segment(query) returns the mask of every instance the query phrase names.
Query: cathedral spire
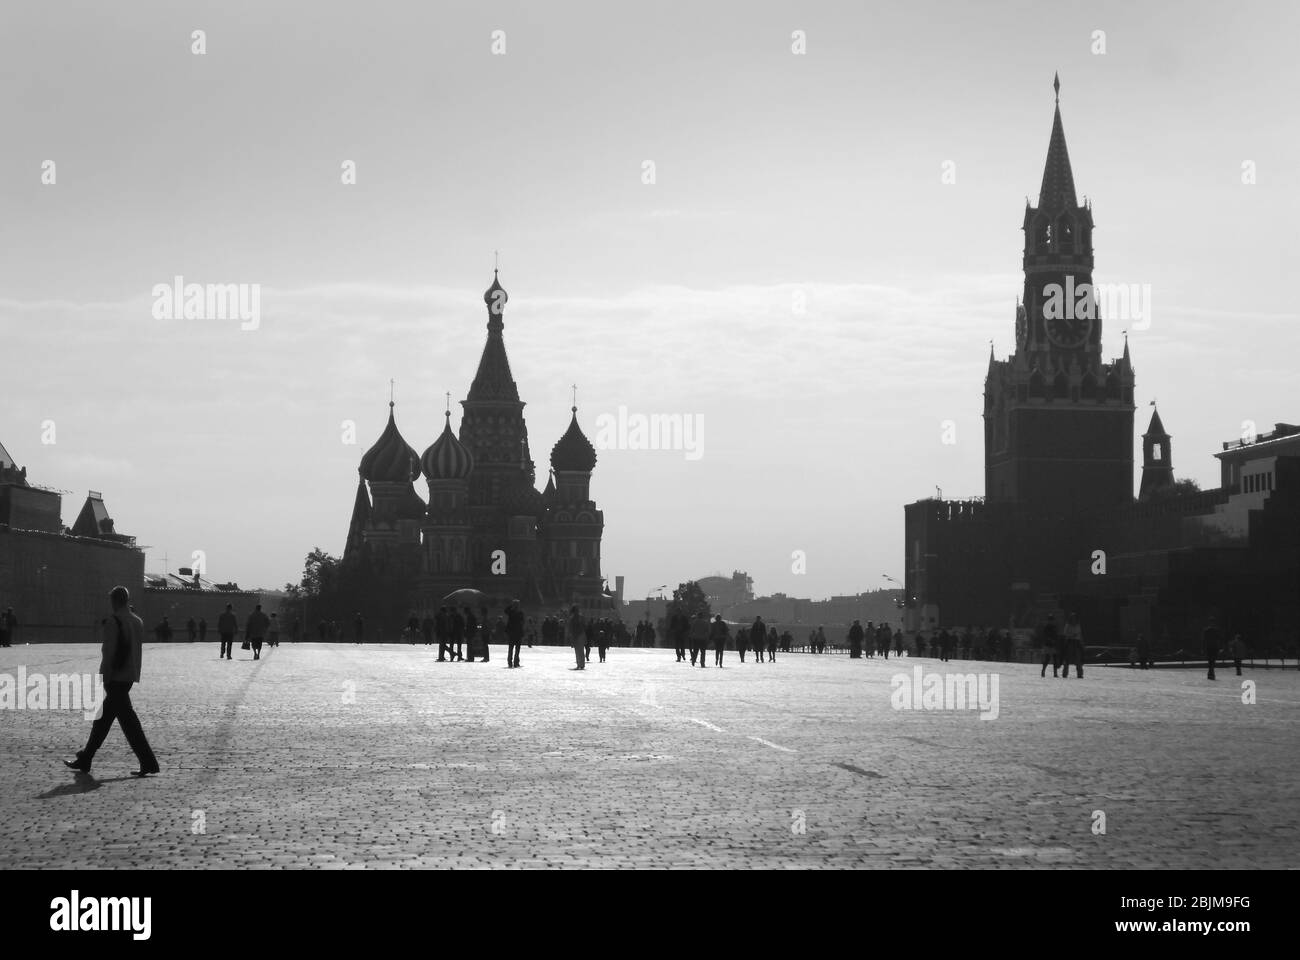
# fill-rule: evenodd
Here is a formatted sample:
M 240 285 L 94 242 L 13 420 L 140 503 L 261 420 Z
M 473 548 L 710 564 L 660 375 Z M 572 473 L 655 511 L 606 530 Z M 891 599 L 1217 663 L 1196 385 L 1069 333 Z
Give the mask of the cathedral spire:
M 370 519 L 371 511 L 371 505 L 364 478 L 359 478 L 352 515 L 349 526 L 344 551 L 344 560 L 352 560 L 359 556 L 364 544 L 364 531 Z
M 1056 93 L 1056 105 L 1053 124 L 1040 192 L 1038 205 L 1040 209 L 1055 211 L 1066 209 L 1073 210 L 1078 206 L 1077 199 L 1059 107 L 1059 73 L 1053 82 Z
M 508 295 L 498 280 L 498 271 L 494 269 L 494 280 L 483 297 L 489 313 L 488 336 L 476 374 L 469 391 L 467 399 L 471 401 L 482 400 L 519 402 L 518 388 L 513 380 L 503 340 L 503 314 Z

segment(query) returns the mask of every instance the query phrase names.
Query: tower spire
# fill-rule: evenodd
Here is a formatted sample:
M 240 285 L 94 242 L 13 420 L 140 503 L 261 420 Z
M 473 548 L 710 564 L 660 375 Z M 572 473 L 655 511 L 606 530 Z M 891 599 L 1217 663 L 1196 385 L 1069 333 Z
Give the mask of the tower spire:
M 1059 107 L 1059 73 L 1053 83 L 1057 94 L 1053 124 L 1041 187 L 1038 207 L 1043 210 L 1058 211 L 1064 209 L 1072 210 L 1077 207 L 1077 197 Z
M 519 402 L 519 396 L 509 365 L 503 339 L 503 314 L 508 295 L 500 283 L 495 269 L 494 279 L 483 297 L 489 316 L 487 327 L 488 335 L 475 377 L 472 383 L 467 397 L 468 401 L 485 400 Z
M 1158 409 L 1154 409 L 1147 431 L 1142 435 L 1143 447 L 1143 467 L 1139 490 L 1139 500 L 1145 500 L 1165 490 L 1173 488 L 1174 482 L 1172 467 L 1171 440 L 1160 419 Z M 1154 398 L 1149 405 L 1155 408 L 1157 403 Z
M 1059 92 L 1060 88 L 1059 75 L 1059 71 L 1054 74 L 1054 81 L 1053 85 L 1055 93 L 1056 104 L 1059 105 Z

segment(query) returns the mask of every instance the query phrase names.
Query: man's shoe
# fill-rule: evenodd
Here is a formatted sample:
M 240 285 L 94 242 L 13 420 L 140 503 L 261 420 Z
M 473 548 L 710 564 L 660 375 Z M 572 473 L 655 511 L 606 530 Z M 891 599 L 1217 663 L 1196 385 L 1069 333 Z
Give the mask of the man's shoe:
M 136 771 L 131 771 L 131 776 L 139 778 L 143 778 L 152 775 L 158 774 L 160 771 L 160 767 L 156 764 L 148 768 L 142 768 Z
M 84 751 L 78 751 L 75 760 L 64 760 L 65 767 L 81 773 L 90 773 L 91 769 L 91 765 L 90 761 L 84 760 Z

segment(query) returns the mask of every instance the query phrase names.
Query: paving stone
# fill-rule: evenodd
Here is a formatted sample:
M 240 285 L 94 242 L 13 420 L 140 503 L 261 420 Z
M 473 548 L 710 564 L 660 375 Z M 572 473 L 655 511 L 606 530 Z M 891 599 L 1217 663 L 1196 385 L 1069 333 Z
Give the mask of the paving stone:
M 429 647 L 304 644 L 218 661 L 215 645 L 149 645 L 133 699 L 164 770 L 157 779 L 130 779 L 135 760 L 116 728 L 95 760 L 94 778 L 76 778 L 58 762 L 83 745 L 89 724 L 79 711 L 0 711 L 5 776 L 0 784 L 0 868 L 256 866 L 325 869 L 611 867 L 1123 868 L 1292 867 L 1300 850 L 1295 731 L 1300 715 L 1300 673 L 1253 670 L 1257 703 L 1243 704 L 1238 680 L 1226 669 L 1214 684 L 1192 671 L 1093 669 L 1083 681 L 1042 679 L 1030 665 L 785 655 L 774 662 L 695 670 L 661 650 L 611 650 L 608 662 L 575 674 L 567 649 L 526 649 L 523 669 L 507 670 L 503 653 L 488 664 L 437 663 Z M 894 710 L 890 678 L 919 664 L 926 673 L 997 673 L 999 717 L 982 721 L 975 710 Z M 91 672 L 99 653 L 85 644 L 0 649 L 0 673 Z M 1094 811 L 1104 811 L 1106 833 L 1093 834 Z

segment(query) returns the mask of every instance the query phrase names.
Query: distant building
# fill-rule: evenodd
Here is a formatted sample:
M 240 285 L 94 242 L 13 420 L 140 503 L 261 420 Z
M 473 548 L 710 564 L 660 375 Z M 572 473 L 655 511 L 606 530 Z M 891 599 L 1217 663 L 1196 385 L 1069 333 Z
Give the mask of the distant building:
M 173 641 L 188 640 L 186 625 L 190 618 L 207 621 L 207 640 L 215 640 L 217 619 L 228 604 L 232 606 L 242 628 L 247 617 L 259 603 L 263 604 L 265 613 L 277 612 L 260 590 L 241 590 L 236 582 L 216 583 L 188 568 L 182 568 L 179 573 L 162 574 L 146 573 L 141 591 L 131 591 L 136 598 L 135 611 L 144 621 L 147 639 L 152 640 L 154 627 L 166 616 L 173 631 Z M 286 623 L 281 627 L 286 636 L 291 625 Z
M 985 383 L 985 498 L 965 501 L 925 499 L 905 506 L 906 593 L 909 619 L 918 627 L 989 626 L 1033 629 L 1049 614 L 1079 613 L 1087 644 L 1131 644 L 1141 630 L 1157 652 L 1198 651 L 1200 632 L 1213 612 L 1229 632 L 1242 632 L 1249 643 L 1289 647 L 1296 640 L 1300 549 L 1300 430 L 1284 423 L 1265 436 L 1226 445 L 1220 454 L 1222 487 L 1204 492 L 1182 488 L 1172 473 L 1172 440 L 1156 410 L 1143 436 L 1143 466 L 1138 498 L 1133 497 L 1134 372 L 1127 341 L 1120 359 L 1101 359 L 1101 320 L 1093 288 L 1092 205 L 1078 203 L 1057 103 L 1037 208 L 1027 204 L 1024 216 L 1024 292 L 1016 311 L 1015 352 L 1003 362 L 991 355 Z M 1064 301 L 1075 309 L 1062 312 L 1061 292 L 1080 292 Z
M 707 597 L 712 610 L 720 612 L 735 604 L 753 600 L 753 580 L 748 574 L 741 571 L 734 571 L 730 578 L 719 575 L 712 575 L 699 578 L 696 582 Z
M 515 598 L 535 609 L 577 605 L 585 609 L 611 611 L 618 598 L 607 591 L 600 567 L 604 516 L 590 496 L 590 480 L 598 456 L 578 424 L 576 402 L 568 429 L 552 448 L 546 490 L 538 492 L 523 408 L 504 345 L 504 306 L 509 298 L 495 275 L 483 298 L 488 310 L 487 339 L 465 401 L 458 437 L 451 428 L 449 408 L 441 435 L 420 455 L 405 442 L 396 425 L 391 401 L 387 428 L 360 461 L 358 483 L 342 562 L 367 568 L 376 576 L 403 589 L 411 611 L 433 611 L 446 593 L 466 587 Z M 417 492 L 413 483 L 423 475 L 428 487 L 428 503 Z
M 822 600 L 789 597 L 781 593 L 760 597 L 728 607 L 723 616 L 729 620 L 748 622 L 758 615 L 772 625 L 838 628 L 847 628 L 856 619 L 865 624 L 869 622 L 876 624 L 889 623 L 892 630 L 901 627 L 903 615 L 899 605 L 901 591 L 890 589 L 850 595 L 835 596 Z
M 132 537 L 118 533 L 99 493 L 91 490 L 71 530 L 61 523 L 61 494 L 29 483 L 26 468 L 19 468 L 7 450 L 0 445 L 0 609 L 11 605 L 19 622 L 19 642 L 88 642 L 98 640 L 97 624 L 107 613 L 109 591 L 118 584 L 134 588 L 143 582 L 144 557 Z

